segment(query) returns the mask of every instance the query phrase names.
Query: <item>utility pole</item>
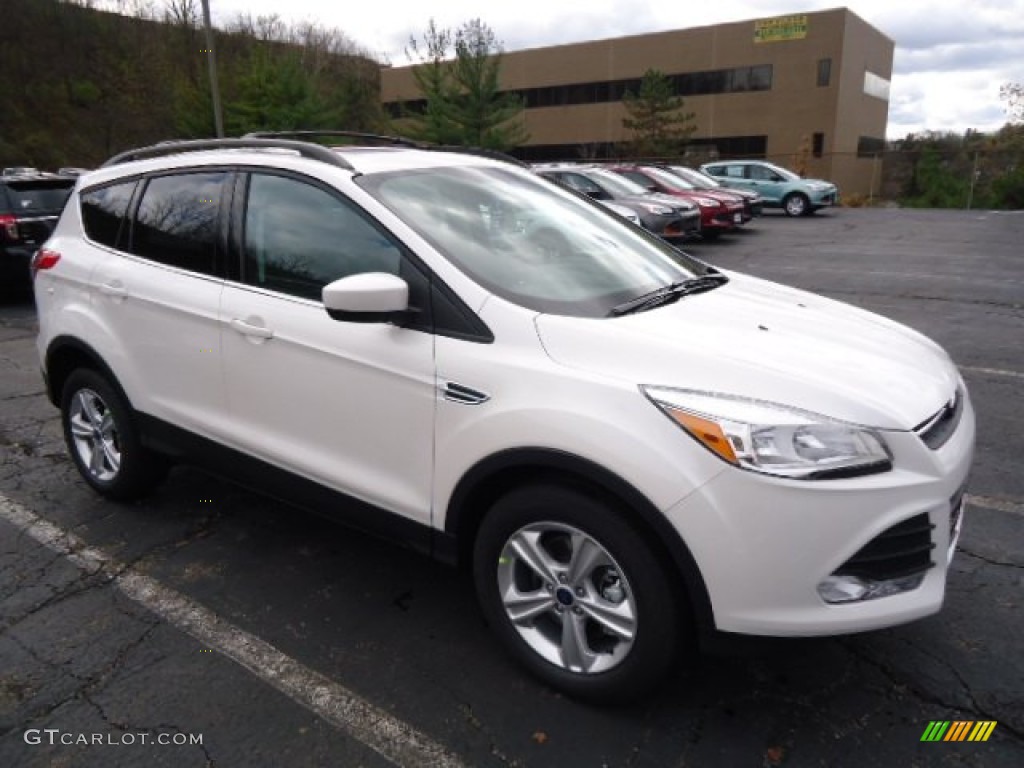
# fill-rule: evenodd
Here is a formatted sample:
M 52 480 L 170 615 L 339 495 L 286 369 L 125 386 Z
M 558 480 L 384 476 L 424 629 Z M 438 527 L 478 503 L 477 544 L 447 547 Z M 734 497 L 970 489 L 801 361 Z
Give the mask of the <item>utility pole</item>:
M 203 11 L 206 41 L 207 40 L 209 73 L 216 131 L 217 138 L 223 138 L 224 134 L 223 121 L 218 79 L 214 41 L 214 37 L 211 24 L 211 18 L 209 0 L 201 0 Z

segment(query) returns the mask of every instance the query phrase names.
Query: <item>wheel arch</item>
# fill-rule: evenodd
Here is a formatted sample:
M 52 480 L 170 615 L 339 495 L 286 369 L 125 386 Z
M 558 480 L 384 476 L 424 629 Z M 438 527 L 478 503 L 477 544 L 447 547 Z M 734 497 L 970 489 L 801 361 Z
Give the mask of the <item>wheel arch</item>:
M 617 474 L 589 460 L 564 451 L 541 448 L 520 448 L 502 451 L 480 461 L 466 472 L 455 487 L 448 504 L 444 532 L 456 549 L 455 558 L 462 567 L 471 563 L 473 545 L 481 523 L 487 511 L 498 498 L 512 488 L 523 484 L 548 481 L 567 484 L 589 493 L 599 493 L 616 499 L 634 513 L 627 521 L 635 527 L 659 553 L 667 566 L 672 569 L 681 587 L 678 596 L 684 600 L 700 630 L 705 633 L 714 630 L 714 618 L 707 589 L 695 559 L 686 544 L 666 518 L 646 496 Z
M 47 396 L 51 403 L 59 408 L 64 387 L 68 378 L 77 368 L 88 368 L 94 370 L 103 375 L 130 406 L 131 402 L 113 371 L 97 351 L 81 340 L 70 336 L 59 336 L 52 340 L 47 349 L 45 359 L 45 377 Z

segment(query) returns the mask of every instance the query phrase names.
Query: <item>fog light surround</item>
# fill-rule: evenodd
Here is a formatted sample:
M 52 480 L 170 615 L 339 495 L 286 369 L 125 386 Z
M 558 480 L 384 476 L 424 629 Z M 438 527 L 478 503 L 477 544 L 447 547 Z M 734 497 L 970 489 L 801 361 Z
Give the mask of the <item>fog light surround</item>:
M 899 594 L 916 589 L 923 583 L 925 572 L 899 578 L 879 581 L 869 580 L 850 575 L 830 575 L 817 586 L 818 594 L 827 604 L 844 604 L 867 601 Z

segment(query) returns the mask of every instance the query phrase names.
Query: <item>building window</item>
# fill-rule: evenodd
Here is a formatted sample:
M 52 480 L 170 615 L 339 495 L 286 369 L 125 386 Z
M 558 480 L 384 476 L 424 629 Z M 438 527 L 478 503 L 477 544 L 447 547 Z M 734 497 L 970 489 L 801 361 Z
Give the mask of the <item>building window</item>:
M 616 80 L 577 83 L 504 91 L 522 99 L 525 107 L 530 108 L 613 102 L 621 101 L 626 90 L 636 94 L 641 86 L 641 78 L 629 78 Z M 668 75 L 677 95 L 686 97 L 691 96 L 770 90 L 772 86 L 773 68 L 771 64 Z M 423 98 L 401 102 L 390 102 L 383 105 L 391 117 L 400 117 L 404 114 L 424 114 L 427 103 Z
M 812 139 L 812 153 L 814 157 L 819 158 L 823 156 L 824 142 L 824 133 L 818 132 L 814 132 Z
M 857 157 L 871 157 L 883 153 L 885 147 L 885 143 L 883 139 L 871 137 L 862 136 L 858 138 Z
M 830 85 L 831 65 L 832 61 L 831 58 L 818 59 L 817 72 L 817 87 L 826 87 Z

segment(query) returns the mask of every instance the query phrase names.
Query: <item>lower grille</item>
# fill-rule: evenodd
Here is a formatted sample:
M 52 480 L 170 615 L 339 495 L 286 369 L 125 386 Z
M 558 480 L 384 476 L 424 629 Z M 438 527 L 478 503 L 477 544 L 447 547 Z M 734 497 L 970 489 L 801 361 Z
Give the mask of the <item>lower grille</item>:
M 890 528 L 878 535 L 838 568 L 834 575 L 854 576 L 858 578 L 873 581 L 883 581 L 902 578 L 925 572 L 935 565 L 930 554 L 935 545 L 930 534 L 934 527 L 926 513 L 921 513 Z

